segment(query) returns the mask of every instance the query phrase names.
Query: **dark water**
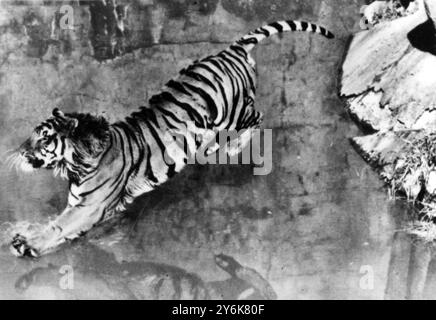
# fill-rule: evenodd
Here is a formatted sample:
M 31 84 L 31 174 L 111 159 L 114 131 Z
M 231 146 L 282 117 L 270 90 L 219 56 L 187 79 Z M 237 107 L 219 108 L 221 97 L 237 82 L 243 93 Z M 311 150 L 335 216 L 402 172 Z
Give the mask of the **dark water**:
M 22 222 L 13 224 L 4 222 L 1 226 L 2 244 L 0 255 L 0 299 L 184 299 L 188 300 L 199 299 L 276 299 L 277 295 L 268 282 L 254 269 L 243 266 L 233 258 L 224 254 L 214 255 L 213 261 L 221 271 L 227 274 L 225 278 L 214 281 L 203 279 L 196 274 L 176 266 L 152 261 L 147 261 L 131 248 L 128 240 L 132 226 L 119 221 L 114 221 L 109 224 L 92 231 L 88 237 L 64 246 L 56 252 L 38 259 L 16 258 L 9 252 L 7 240 L 15 230 L 28 228 L 28 223 Z M 129 262 L 117 259 L 116 251 L 123 251 L 123 255 L 129 257 Z
M 144 247 L 138 248 L 135 244 L 142 231 L 134 226 L 139 221 L 115 221 L 110 225 L 98 228 L 91 235 L 72 244 L 62 247 L 59 251 L 36 260 L 15 258 L 10 252 L 7 245 L 11 224 L 6 222 L 1 225 L 2 246 L 0 253 L 0 299 L 188 299 L 226 299 L 248 298 L 252 299 L 297 298 L 292 292 L 296 288 L 280 286 L 278 282 L 268 281 L 255 266 L 242 265 L 232 257 L 228 256 L 217 257 L 198 254 L 200 260 L 212 259 L 214 261 L 195 261 L 199 265 L 215 266 L 197 273 L 198 269 L 188 265 L 182 268 L 175 258 L 174 265 L 152 260 Z M 300 292 L 302 298 L 318 298 L 318 291 L 324 291 L 324 296 L 343 299 L 334 292 L 351 292 L 349 299 L 365 298 L 370 299 L 413 299 L 417 298 L 432 299 L 436 290 L 436 263 L 433 246 L 417 239 L 403 231 L 408 219 L 408 206 L 401 202 L 390 205 L 390 222 L 374 232 L 385 233 L 392 239 L 384 245 L 377 243 L 357 244 L 353 254 L 344 254 L 350 260 L 346 263 L 337 265 L 338 270 L 319 272 L 306 280 L 311 283 L 311 292 Z M 295 275 L 295 279 L 289 277 L 283 281 L 298 283 L 300 276 Z M 360 265 L 356 266 L 355 262 L 358 255 L 361 259 Z M 325 278 L 332 279 L 326 287 Z M 343 255 L 331 258 L 344 259 Z

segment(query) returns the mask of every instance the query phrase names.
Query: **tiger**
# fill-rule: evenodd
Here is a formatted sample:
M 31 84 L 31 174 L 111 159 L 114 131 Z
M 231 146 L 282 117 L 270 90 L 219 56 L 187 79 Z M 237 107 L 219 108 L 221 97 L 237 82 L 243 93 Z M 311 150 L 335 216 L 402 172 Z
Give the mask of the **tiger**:
M 150 98 L 148 107 L 142 107 L 123 120 L 110 124 L 104 117 L 83 113 L 64 113 L 58 108 L 54 109 L 51 116 L 36 127 L 29 138 L 14 152 L 8 161 L 12 167 L 27 172 L 42 168 L 53 170 L 55 174 L 65 178 L 69 181 L 68 203 L 63 212 L 39 231 L 28 234 L 17 233 L 13 235 L 10 248 L 13 254 L 19 257 L 38 257 L 55 250 L 62 244 L 73 240 L 85 234 L 95 226 L 123 212 L 135 198 L 153 190 L 187 166 L 189 158 L 201 152 L 210 153 L 216 151 L 217 145 L 213 144 L 219 132 L 234 130 L 242 133 L 238 138 L 238 143 L 229 143 L 222 146 L 230 154 L 237 154 L 250 141 L 253 131 L 261 126 L 263 114 L 255 109 L 256 77 L 255 62 L 250 53 L 257 44 L 270 36 L 287 31 L 304 31 L 319 34 L 330 39 L 334 38 L 333 34 L 323 27 L 308 22 L 288 20 L 270 23 L 249 33 L 218 53 L 196 61 L 179 72 L 178 76 L 166 83 L 160 93 Z

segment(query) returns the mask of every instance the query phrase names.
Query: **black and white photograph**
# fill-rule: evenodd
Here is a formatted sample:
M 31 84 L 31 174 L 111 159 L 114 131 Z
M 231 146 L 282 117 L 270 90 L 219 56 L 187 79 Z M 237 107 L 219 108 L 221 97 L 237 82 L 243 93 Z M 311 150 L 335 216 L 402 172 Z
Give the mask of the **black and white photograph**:
M 0 300 L 172 300 L 171 308 L 160 313 L 164 319 L 182 315 L 197 319 L 214 315 L 259 316 L 268 311 L 270 300 L 434 300 L 436 291 L 436 0 L 0 0 Z M 217 300 L 213 309 L 187 304 L 193 301 Z

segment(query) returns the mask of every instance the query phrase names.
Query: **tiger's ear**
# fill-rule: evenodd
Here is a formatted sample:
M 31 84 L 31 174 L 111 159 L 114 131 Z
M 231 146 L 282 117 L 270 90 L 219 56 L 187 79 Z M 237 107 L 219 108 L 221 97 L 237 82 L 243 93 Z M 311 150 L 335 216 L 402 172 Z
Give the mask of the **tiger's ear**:
M 66 120 L 66 124 L 65 128 L 66 130 L 69 134 L 73 133 L 76 128 L 77 128 L 79 124 L 79 120 L 75 118 L 69 117 L 67 117 Z
M 55 117 L 65 119 L 65 117 L 64 113 L 57 108 L 55 108 L 54 110 L 53 108 L 52 115 Z
M 57 108 L 55 108 L 52 113 L 53 116 L 62 121 L 59 122 L 61 123 L 63 128 L 62 128 L 67 134 L 71 134 L 77 128 L 79 124 L 79 120 L 75 118 L 67 116 L 61 111 Z

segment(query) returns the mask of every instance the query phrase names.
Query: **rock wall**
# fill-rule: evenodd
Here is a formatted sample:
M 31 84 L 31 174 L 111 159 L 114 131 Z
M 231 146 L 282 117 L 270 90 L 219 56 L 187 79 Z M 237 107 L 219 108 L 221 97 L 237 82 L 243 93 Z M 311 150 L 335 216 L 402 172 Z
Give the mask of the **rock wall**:
M 434 291 L 435 277 L 434 263 L 435 259 L 433 244 L 436 237 L 435 203 L 436 165 L 434 161 L 435 147 L 435 118 L 434 105 L 436 98 L 434 91 L 435 80 L 432 73 L 436 66 L 436 46 L 435 0 L 415 0 L 416 11 L 405 17 L 394 20 L 382 18 L 380 23 L 370 30 L 357 33 L 353 38 L 342 67 L 341 94 L 346 98 L 348 111 L 367 135 L 351 139 L 353 143 L 361 154 L 374 168 L 386 182 L 392 196 L 409 203 L 409 214 L 412 221 L 403 228 L 409 235 L 398 233 L 395 238 L 391 258 L 388 284 L 386 290 L 386 297 L 391 298 L 400 297 L 417 298 L 430 297 Z M 414 240 L 412 244 L 403 241 L 406 236 Z M 408 283 L 408 287 L 403 285 L 400 283 Z
M 172 264 L 197 273 L 205 280 L 216 280 L 225 275 L 213 263 L 212 254 L 223 252 L 256 269 L 271 283 L 280 298 L 383 298 L 395 220 L 381 183 L 350 146 L 348 139 L 359 131 L 351 122 L 337 94 L 337 76 L 350 35 L 359 29 L 359 10 L 364 0 L 287 1 L 283 0 L 135 0 L 131 1 L 82 2 L 70 1 L 73 11 L 73 30 L 62 29 L 63 18 L 59 1 L 0 2 L 0 154 L 16 147 L 25 139 L 35 125 L 49 115 L 54 106 L 66 111 L 92 112 L 104 115 L 110 120 L 120 119 L 148 101 L 171 77 L 194 60 L 222 49 L 241 35 L 266 22 L 283 19 L 302 19 L 322 24 L 335 33 L 337 39 L 330 41 L 316 35 L 288 34 L 268 40 L 255 50 L 254 55 L 258 65 L 258 84 L 257 108 L 265 113 L 265 128 L 273 128 L 273 172 L 266 176 L 253 176 L 251 166 L 191 166 L 166 185 L 137 201 L 123 223 L 110 237 L 121 235 L 122 240 L 114 244 L 102 236 L 100 243 L 122 260 L 146 260 Z M 53 178 L 47 171 L 24 177 L 2 166 L 0 187 L 1 221 L 27 220 L 41 222 L 58 213 L 65 206 L 66 183 Z M 365 291 L 359 284 L 362 268 L 369 264 L 375 271 L 375 288 Z M 2 263 L 10 266 L 14 264 L 4 252 Z M 21 265 L 19 271 L 29 267 Z M 6 288 L 8 280 L 1 287 Z

